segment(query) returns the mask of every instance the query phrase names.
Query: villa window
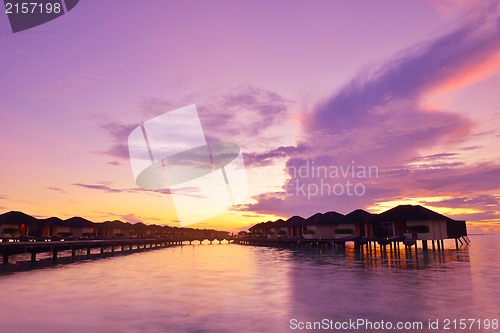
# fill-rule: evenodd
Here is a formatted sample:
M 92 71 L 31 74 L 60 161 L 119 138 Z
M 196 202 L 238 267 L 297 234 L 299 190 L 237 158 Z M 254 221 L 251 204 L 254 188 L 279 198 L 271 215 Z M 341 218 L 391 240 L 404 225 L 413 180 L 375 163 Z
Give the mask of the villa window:
M 429 233 L 430 231 L 429 226 L 425 225 L 418 225 L 416 226 L 407 226 L 407 233 Z

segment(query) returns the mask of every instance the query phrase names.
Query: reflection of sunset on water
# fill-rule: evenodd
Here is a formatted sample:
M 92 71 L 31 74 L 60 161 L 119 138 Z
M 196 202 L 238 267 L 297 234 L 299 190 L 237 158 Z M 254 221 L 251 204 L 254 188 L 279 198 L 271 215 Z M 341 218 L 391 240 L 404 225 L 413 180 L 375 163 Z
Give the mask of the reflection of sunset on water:
M 102 259 L 27 272 L 21 272 L 0 276 L 0 287 L 3 291 L 0 305 L 9 309 L 0 313 L 0 324 L 26 332 L 37 330 L 43 324 L 43 332 L 57 332 L 70 321 L 79 322 L 71 327 L 73 332 L 159 331 L 191 332 L 201 329 L 211 332 L 287 332 L 292 318 L 302 321 L 317 321 L 326 318 L 339 321 L 359 318 L 390 321 L 427 321 L 431 319 L 470 317 L 484 319 L 497 316 L 496 302 L 500 296 L 499 291 L 491 288 L 500 272 L 498 262 L 490 260 L 498 255 L 498 235 L 471 235 L 472 244 L 459 250 L 431 251 L 425 254 L 419 249 L 418 256 L 406 257 L 403 252 L 400 258 L 388 258 L 361 256 L 349 245 L 345 251 L 319 248 L 282 249 L 223 244 L 219 245 L 188 245 L 126 256 Z M 46 320 L 56 313 L 58 320 Z M 44 307 L 39 306 L 40 299 L 44 299 Z M 30 297 L 18 297 L 29 292 Z

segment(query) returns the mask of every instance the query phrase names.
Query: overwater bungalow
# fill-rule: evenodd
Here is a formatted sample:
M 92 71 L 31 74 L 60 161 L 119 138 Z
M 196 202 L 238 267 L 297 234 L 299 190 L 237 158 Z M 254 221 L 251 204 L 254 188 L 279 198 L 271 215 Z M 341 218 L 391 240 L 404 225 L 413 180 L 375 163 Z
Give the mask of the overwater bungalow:
M 83 237 L 85 235 L 95 235 L 96 228 L 95 227 L 95 223 L 81 217 L 73 217 L 63 221 L 60 226 L 57 227 L 57 233 L 61 236 L 68 235 L 77 238 Z
M 75 217 L 65 220 L 56 217 L 52 217 L 43 219 L 36 219 L 36 218 L 21 212 L 12 211 L 7 213 L 0 215 L 0 235 L 3 237 L 20 237 L 24 236 L 37 237 L 49 237 L 53 236 L 68 237 L 82 237 L 85 233 L 93 234 L 95 231 L 95 223 L 79 217 Z
M 252 237 L 259 237 L 275 239 L 276 238 L 281 238 L 302 237 L 302 226 L 305 219 L 299 216 L 294 216 L 285 221 L 281 219 L 274 221 L 269 221 L 260 223 L 253 226 L 249 228 L 249 232 Z
M 455 220 L 419 205 L 400 205 L 379 214 L 373 214 L 361 209 L 355 210 L 344 216 L 336 212 L 318 213 L 306 219 L 299 216 L 294 216 L 285 221 L 267 222 L 255 225 L 249 229 L 251 236 L 272 234 L 267 238 L 278 238 L 275 231 L 282 232 L 282 238 L 297 238 L 327 240 L 339 240 L 364 242 L 378 240 L 404 241 L 409 243 L 421 240 L 424 247 L 427 247 L 427 241 L 438 241 L 438 247 L 443 246 L 443 239 L 455 239 L 459 243 L 463 239 L 468 242 L 467 236 L 466 221 Z
M 317 213 L 313 215 L 306 219 L 306 223 L 303 228 L 303 234 L 304 238 L 315 239 L 334 239 L 336 234 L 337 226 L 339 220 L 345 216 L 335 211 L 324 213 Z
M 357 209 L 340 218 L 336 222 L 334 232 L 334 239 L 337 239 L 353 237 L 370 237 L 374 235 L 373 228 L 373 223 L 378 215 L 373 214 L 361 209 Z
M 57 232 L 64 232 L 64 228 L 60 229 L 57 228 L 61 226 L 62 226 L 63 222 L 65 222 L 61 219 L 57 217 L 50 217 L 45 219 L 40 219 L 38 220 L 41 225 L 42 230 L 41 235 L 42 237 L 59 236 Z
M 376 237 L 404 236 L 408 238 L 422 240 L 438 240 L 458 238 L 467 236 L 466 221 L 456 220 L 450 218 L 419 205 L 401 205 L 388 210 L 378 215 L 376 225 Z
M 100 223 L 96 226 L 97 232 L 97 236 L 101 238 L 136 238 L 134 232 L 133 225 L 127 222 L 123 222 L 118 220 L 114 220 L 112 221 L 107 221 Z
M 17 211 L 11 211 L 4 214 L 0 215 L 0 235 L 13 237 L 20 236 L 26 236 L 38 230 L 39 226 L 38 220 L 31 216 L 21 212 Z
M 81 217 L 74 217 L 64 220 L 54 217 L 39 219 L 18 211 L 11 211 L 0 215 L 0 237 L 7 240 L 17 239 L 31 237 L 30 240 L 48 240 L 49 238 L 60 237 L 68 239 L 76 239 L 99 238 L 103 239 L 118 238 L 134 238 L 185 237 L 211 239 L 229 239 L 229 233 L 225 231 L 219 231 L 208 229 L 179 228 L 175 227 L 155 225 L 147 225 L 141 222 L 133 224 L 117 220 L 98 223 L 90 221 Z
M 284 220 L 280 219 L 276 221 L 272 221 L 262 222 L 253 226 L 249 228 L 249 232 L 252 237 L 266 237 L 271 238 L 278 234 L 281 230 Z
M 304 227 L 307 226 L 308 222 L 306 219 L 300 216 L 293 216 L 285 221 L 287 225 L 287 233 L 288 237 L 296 238 L 297 237 L 303 237 L 304 233 Z
M 289 232 L 288 227 L 288 223 L 285 221 L 281 219 L 278 220 L 270 224 L 265 233 L 268 238 L 281 238 L 288 237 Z

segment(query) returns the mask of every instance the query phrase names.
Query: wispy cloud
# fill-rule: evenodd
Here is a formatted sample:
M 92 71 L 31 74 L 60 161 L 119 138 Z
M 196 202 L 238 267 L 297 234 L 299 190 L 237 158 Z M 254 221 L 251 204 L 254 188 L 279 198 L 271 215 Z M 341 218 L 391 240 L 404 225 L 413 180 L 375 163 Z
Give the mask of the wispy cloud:
M 158 197 L 158 196 L 170 194 L 172 193 L 170 189 L 165 189 L 153 190 L 138 188 L 114 188 L 106 184 L 94 184 L 74 183 L 73 186 L 109 193 L 117 194 L 118 193 L 130 193 L 147 194 Z M 176 189 L 176 194 L 186 196 L 198 198 L 204 198 L 200 194 L 200 189 L 196 187 L 182 187 Z
M 457 156 L 457 154 L 455 153 L 438 153 L 440 154 L 435 154 L 422 156 L 416 157 L 412 160 L 416 161 L 431 161 L 447 159 L 453 157 Z
M 478 195 L 471 197 L 457 197 L 443 200 L 436 202 L 428 203 L 431 205 L 441 207 L 465 207 L 476 208 L 478 205 L 493 208 L 500 206 L 500 197 L 492 195 Z
M 480 164 L 474 166 L 454 168 L 416 171 L 412 174 L 412 178 L 416 181 L 417 188 L 421 188 L 436 193 L 441 193 L 448 192 L 457 195 L 460 193 L 486 193 L 498 189 L 498 182 L 495 182 L 496 179 L 500 179 L 500 166 L 493 164 Z
M 288 158 L 291 156 L 297 155 L 308 150 L 307 146 L 303 145 L 298 146 L 281 146 L 266 152 L 256 153 L 249 152 L 244 154 L 244 159 L 248 167 L 258 167 L 263 166 L 270 165 L 274 163 L 276 159 L 283 158 Z
M 138 126 L 138 123 L 134 124 L 110 123 L 105 124 L 101 125 L 101 129 L 105 131 L 111 138 L 113 143 L 111 147 L 104 151 L 100 153 L 116 158 L 123 159 L 129 159 L 129 155 L 127 143 L 129 135 L 134 128 Z M 115 163 L 115 165 L 120 162 L 114 161 L 109 163 Z
M 62 193 L 67 193 L 66 191 L 61 188 L 55 187 L 46 187 L 46 189 L 57 192 Z
M 170 190 L 150 190 L 138 188 L 126 188 L 124 189 L 114 188 L 104 184 L 90 184 L 78 183 L 74 183 L 73 186 L 76 186 L 88 189 L 102 191 L 102 192 L 111 193 L 140 193 L 163 194 L 170 194 Z
M 91 184 L 74 183 L 72 185 L 81 187 L 89 189 L 98 190 L 110 193 L 129 192 L 126 190 L 115 189 L 105 185 Z
M 162 222 L 163 220 L 159 218 L 148 216 L 141 216 L 134 213 L 120 214 L 115 212 L 103 211 L 92 211 L 102 220 L 117 220 L 127 222 L 134 224 L 140 222 L 147 224 L 151 221 L 158 222 Z
M 126 222 L 128 222 L 134 224 L 139 222 L 143 222 L 145 220 L 139 217 L 134 214 L 131 213 L 131 214 L 122 215 L 121 218 L 122 219 Z
M 236 140 L 238 144 L 245 146 L 248 141 L 254 142 L 257 139 L 267 138 L 270 134 L 265 132 L 271 128 L 275 128 L 277 124 L 282 123 L 286 120 L 290 105 L 294 103 L 281 95 L 273 91 L 248 85 L 231 90 L 216 99 L 212 102 L 200 105 L 200 117 L 205 129 L 207 136 L 211 139 L 222 141 L 232 141 Z

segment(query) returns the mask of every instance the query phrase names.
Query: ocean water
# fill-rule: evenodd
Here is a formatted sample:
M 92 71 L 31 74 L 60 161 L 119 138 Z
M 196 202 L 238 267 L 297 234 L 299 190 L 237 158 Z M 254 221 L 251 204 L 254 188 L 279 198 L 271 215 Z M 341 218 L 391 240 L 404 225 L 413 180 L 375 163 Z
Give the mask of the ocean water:
M 410 258 L 386 258 L 361 256 L 349 247 L 344 251 L 314 248 L 300 249 L 282 249 L 236 245 L 188 245 L 133 254 L 79 262 L 34 270 L 0 274 L 0 333 L 39 332 L 163 332 L 371 332 L 500 332 L 496 324 L 500 318 L 500 234 L 470 236 L 472 244 L 455 251 L 453 243 L 447 243 L 448 250 L 439 253 L 430 251 L 426 256 L 421 250 Z

